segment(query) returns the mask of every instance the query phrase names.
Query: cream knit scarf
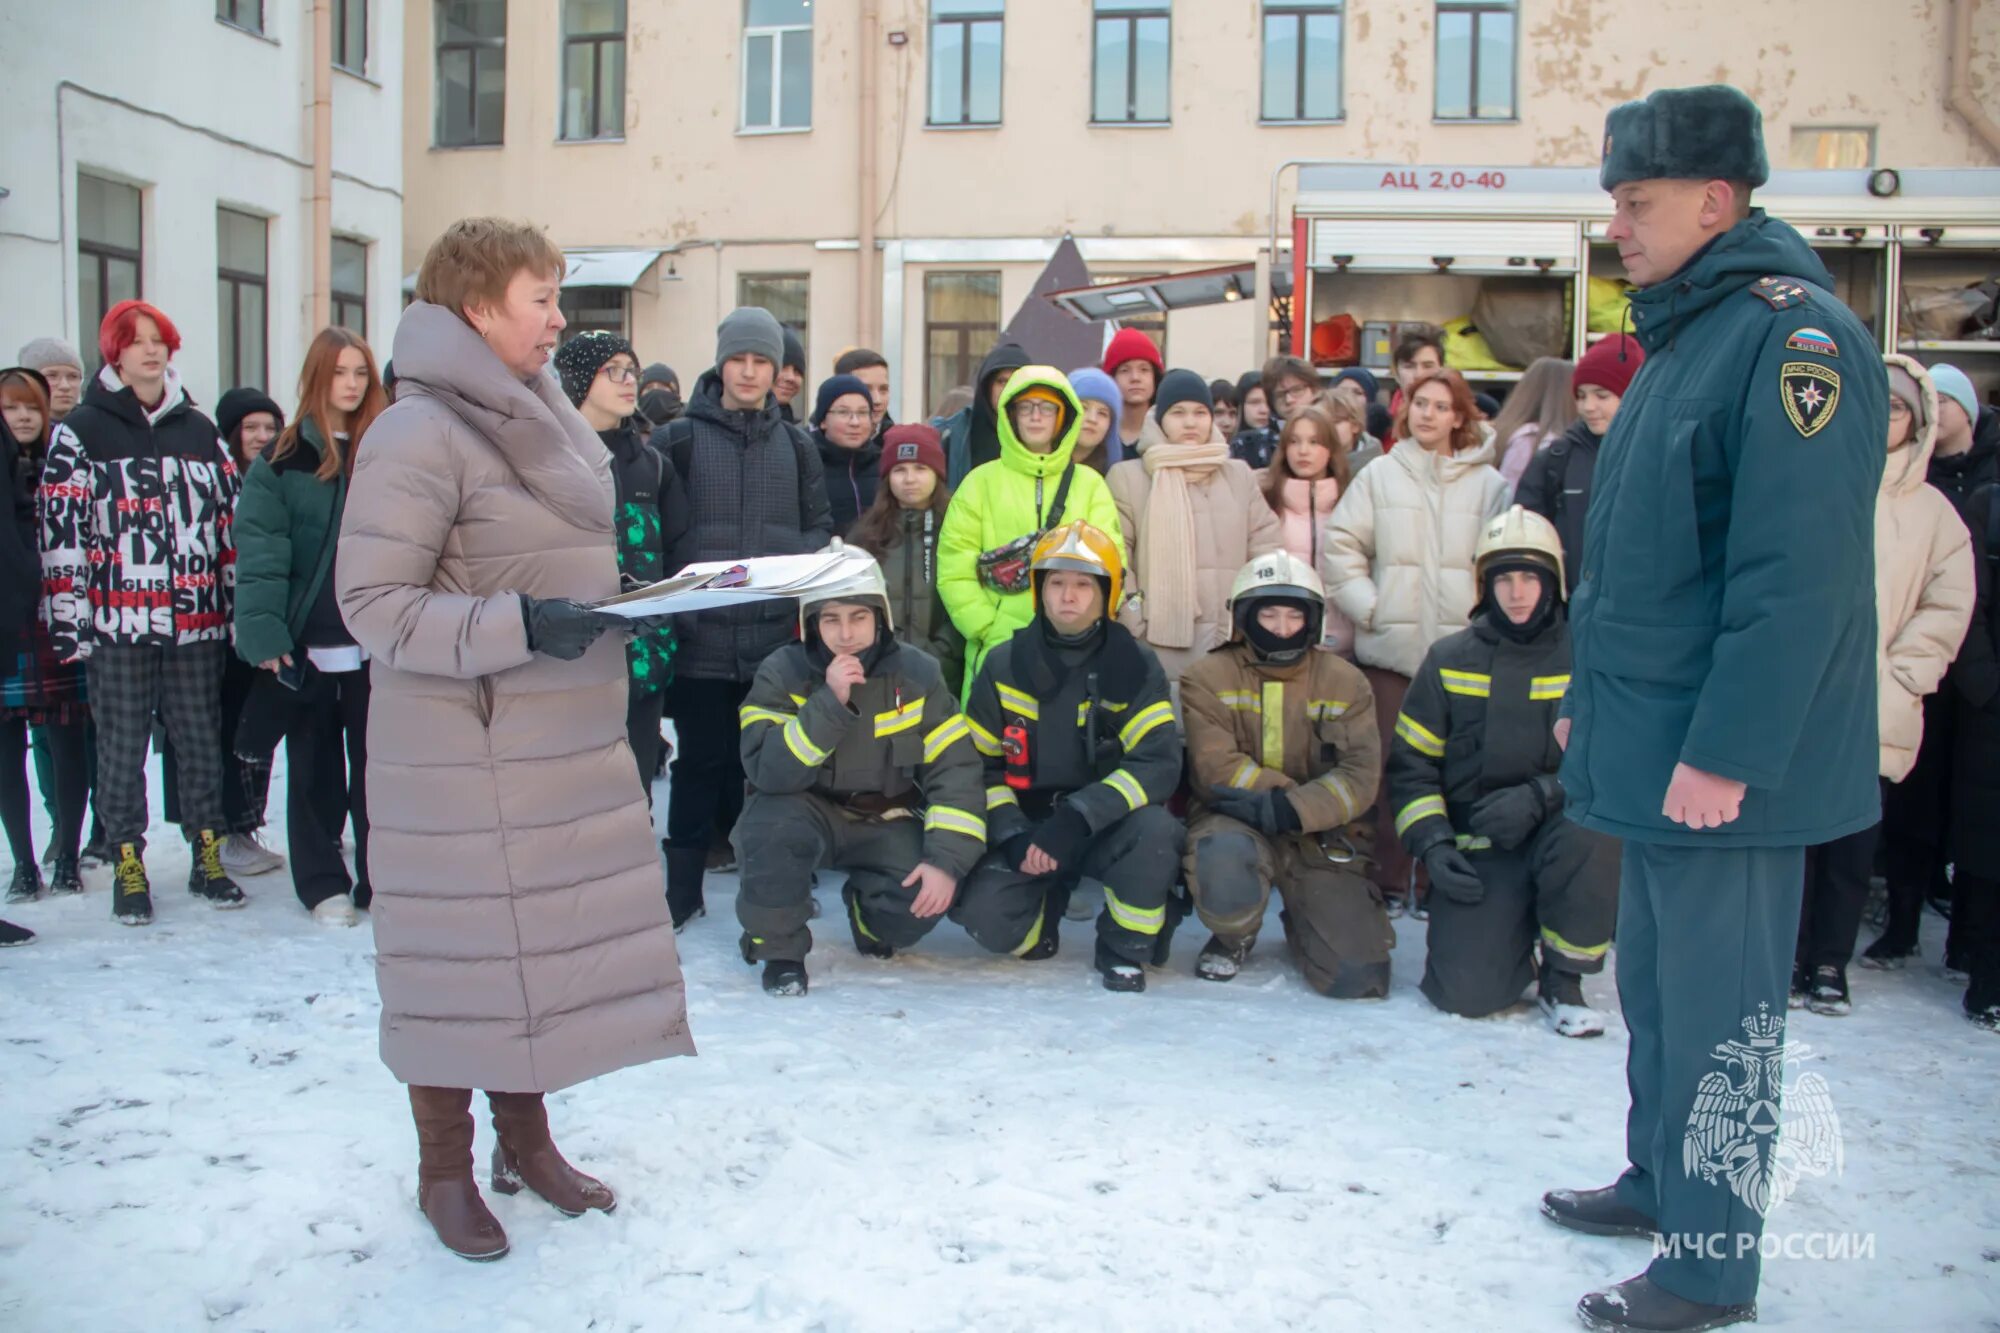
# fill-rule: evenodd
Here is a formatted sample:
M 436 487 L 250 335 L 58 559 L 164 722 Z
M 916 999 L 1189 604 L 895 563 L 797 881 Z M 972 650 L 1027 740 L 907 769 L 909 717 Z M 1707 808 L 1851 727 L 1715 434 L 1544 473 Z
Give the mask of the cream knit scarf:
M 1193 646 L 1197 604 L 1197 544 L 1202 535 L 1197 530 L 1190 488 L 1229 460 L 1228 446 L 1214 434 L 1202 444 L 1176 445 L 1156 440 L 1141 457 L 1151 483 L 1145 507 L 1139 555 L 1142 567 L 1147 640 L 1164 647 L 1187 648 Z

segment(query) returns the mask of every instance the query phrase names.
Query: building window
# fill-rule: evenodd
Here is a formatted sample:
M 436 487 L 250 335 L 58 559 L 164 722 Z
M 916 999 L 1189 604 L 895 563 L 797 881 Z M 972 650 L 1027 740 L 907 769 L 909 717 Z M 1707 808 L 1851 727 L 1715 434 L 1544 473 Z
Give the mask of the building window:
M 331 242 L 331 322 L 367 338 L 367 277 L 368 245 L 363 241 L 336 236 Z
M 254 33 L 262 34 L 264 30 L 263 0 L 216 0 L 216 18 L 221 21 Z
M 737 286 L 738 305 L 760 307 L 772 314 L 782 326 L 795 334 L 804 348 L 809 349 L 810 277 L 802 273 L 784 274 L 739 274 Z
M 564 341 L 587 332 L 607 332 L 622 337 L 628 336 L 629 289 L 615 287 L 573 287 L 561 289 L 559 296 L 559 308 L 566 321 L 563 337 Z
M 744 0 L 744 18 L 741 125 L 744 130 L 810 129 L 812 92 L 812 0 Z
M 439 147 L 489 146 L 502 144 L 505 92 L 505 56 L 506 0 L 437 0 L 434 8 L 437 54 L 435 141 Z
M 1167 318 L 1165 312 L 1149 309 L 1143 309 L 1115 316 L 1118 329 L 1130 328 L 1145 332 L 1166 359 L 1168 344 L 1167 338 L 1168 332 Z M 1136 277 L 1154 274 L 1158 270 L 1145 270 L 1138 273 L 1101 273 L 1092 275 L 1092 286 L 1113 285 L 1130 281 Z
M 1515 84 L 1517 35 L 1517 0 L 1438 0 L 1437 15 L 1435 118 L 1439 120 L 1512 120 L 1517 116 Z
M 263 218 L 224 208 L 217 208 L 219 324 L 218 351 L 219 386 L 224 389 L 242 386 L 267 387 L 268 371 L 266 355 L 268 279 L 267 224 Z
M 78 179 L 77 211 L 80 339 L 94 370 L 101 363 L 95 351 L 97 331 L 110 308 L 119 301 L 139 298 L 142 293 L 142 192 L 139 188 L 80 173 Z
M 935 0 L 932 4 L 929 120 L 932 125 L 996 125 L 1001 122 L 1002 50 L 1004 0 Z
M 626 50 L 626 0 L 565 0 L 564 14 L 563 95 L 562 137 L 568 141 L 622 137 Z
M 1342 64 L 1343 12 L 1340 4 L 1329 0 L 1265 0 L 1263 18 L 1263 66 L 1261 119 L 1271 122 L 1337 121 L 1342 117 Z
M 368 20 L 368 0 L 333 0 L 333 65 L 357 75 L 366 76 L 368 48 L 367 34 Z
M 1170 0 L 1095 0 L 1092 121 L 1096 123 L 1167 123 L 1170 119 Z
M 935 405 L 952 388 L 963 386 L 975 389 L 979 366 L 998 339 L 1000 331 L 1000 273 L 935 271 L 925 274 L 924 293 L 926 357 L 924 404 Z
M 1872 127 L 1850 128 L 1793 128 L 1790 142 L 1790 167 L 1797 169 L 1868 169 L 1873 167 L 1875 131 Z

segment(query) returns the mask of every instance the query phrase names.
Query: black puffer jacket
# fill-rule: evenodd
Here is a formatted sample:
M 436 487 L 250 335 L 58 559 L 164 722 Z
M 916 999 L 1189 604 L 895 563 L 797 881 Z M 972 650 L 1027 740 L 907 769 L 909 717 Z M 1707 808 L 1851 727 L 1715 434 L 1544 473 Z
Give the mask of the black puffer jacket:
M 1926 480 L 1950 499 L 1962 518 L 1968 522 L 1968 501 L 1983 487 L 2000 479 L 2000 410 L 1988 408 L 1982 412 L 1975 426 L 1973 445 L 1967 452 L 1948 458 L 1933 454 Z
M 1585 521 L 1590 502 L 1593 479 L 1602 439 L 1580 421 L 1573 423 L 1563 435 L 1531 458 L 1515 491 L 1515 503 L 1549 520 L 1559 531 L 1564 555 L 1566 591 L 1574 591 L 1582 559 Z
M 855 449 L 845 449 L 828 440 L 822 429 L 816 428 L 810 433 L 821 461 L 834 534 L 845 536 L 860 514 L 872 506 L 879 484 L 879 463 L 883 447 L 879 433 Z
M 686 542 L 689 518 L 686 494 L 680 479 L 662 453 L 646 442 L 637 429 L 637 418 L 629 418 L 613 430 L 598 432 L 610 455 L 617 507 L 614 516 L 621 574 L 642 585 L 659 581 L 675 571 L 670 556 Z M 671 681 L 677 638 L 669 626 L 634 635 L 627 644 L 628 664 L 635 692 L 654 693 L 664 689 Z
M 1951 849 L 1959 872 L 1990 880 L 2000 879 L 2000 786 L 2000 604 L 2000 553 L 1995 550 L 2000 535 L 2000 487 L 1990 483 L 1972 496 L 1962 512 L 1972 536 L 1977 593 L 1967 634 L 1947 681 L 1957 696 L 1953 765 Z

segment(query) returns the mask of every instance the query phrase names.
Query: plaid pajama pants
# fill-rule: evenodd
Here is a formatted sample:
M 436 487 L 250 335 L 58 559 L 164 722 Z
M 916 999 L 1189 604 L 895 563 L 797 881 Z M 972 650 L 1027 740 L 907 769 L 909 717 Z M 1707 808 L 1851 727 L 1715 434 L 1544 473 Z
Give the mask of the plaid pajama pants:
M 180 813 L 190 834 L 205 828 L 223 833 L 221 714 L 221 687 L 228 646 L 219 641 L 169 646 L 97 642 L 88 661 L 88 682 L 97 732 L 99 810 L 110 845 L 131 842 L 143 849 L 149 817 L 145 767 L 155 713 L 163 718 L 177 757 Z

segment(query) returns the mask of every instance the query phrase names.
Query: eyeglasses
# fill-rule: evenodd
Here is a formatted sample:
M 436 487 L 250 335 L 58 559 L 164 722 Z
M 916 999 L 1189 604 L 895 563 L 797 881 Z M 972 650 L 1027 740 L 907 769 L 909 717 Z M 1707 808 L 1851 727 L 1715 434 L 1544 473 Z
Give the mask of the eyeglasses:
M 850 422 L 857 422 L 869 419 L 873 413 L 868 409 L 831 409 L 825 415 L 829 418 Z
M 1281 387 L 1278 391 L 1278 397 L 1280 401 L 1289 403 L 1312 394 L 1314 390 L 1308 386 L 1294 382 Z
M 639 372 L 633 368 L 608 364 L 600 369 L 600 373 L 608 380 L 614 383 L 631 383 L 637 380 Z
M 1011 405 L 1014 412 L 1024 417 L 1053 416 L 1059 415 L 1061 409 L 1057 404 L 1037 399 L 1022 399 Z
M 1888 411 L 1891 416 L 1908 416 L 1912 415 L 1910 406 L 1904 400 L 1892 396 L 1889 404 Z

